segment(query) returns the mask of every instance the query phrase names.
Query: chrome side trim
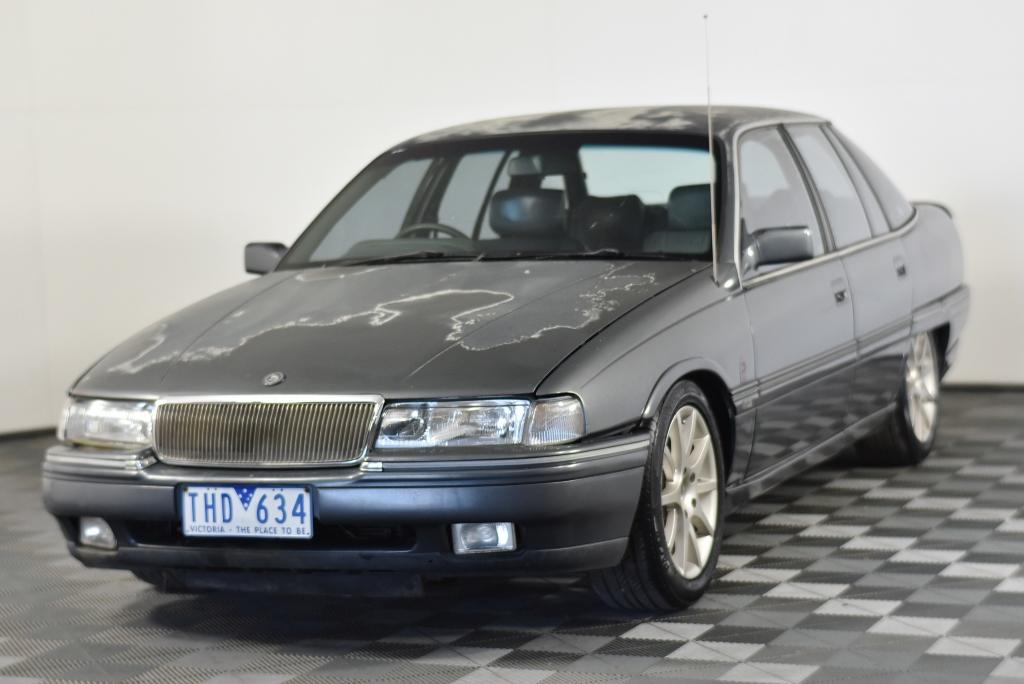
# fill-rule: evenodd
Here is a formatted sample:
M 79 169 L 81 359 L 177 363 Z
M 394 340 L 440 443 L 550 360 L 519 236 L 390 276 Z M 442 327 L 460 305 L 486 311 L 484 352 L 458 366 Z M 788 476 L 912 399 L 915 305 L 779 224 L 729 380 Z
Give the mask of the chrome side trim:
M 650 435 L 628 442 L 602 447 L 579 448 L 552 455 L 548 454 L 533 456 L 526 454 L 519 456 L 483 459 L 448 459 L 440 460 L 410 459 L 395 461 L 384 459 L 367 458 L 359 468 L 365 472 L 427 471 L 431 470 L 454 471 L 488 469 L 523 468 L 542 466 L 562 465 L 587 460 L 593 460 L 612 457 L 650 448 Z
M 650 445 L 651 435 L 646 433 L 615 438 L 592 444 L 565 445 L 540 451 L 523 449 L 488 458 L 472 457 L 429 460 L 428 456 L 398 460 L 370 457 L 358 468 L 337 466 L 318 469 L 282 468 L 244 473 L 244 482 L 251 484 L 303 484 L 320 487 L 350 486 L 360 481 L 371 483 L 388 482 L 405 475 L 442 482 L 462 479 L 466 476 L 493 477 L 520 476 L 541 477 L 555 468 L 564 473 L 563 478 L 582 475 L 591 466 L 640 452 L 642 462 Z M 175 486 L 184 482 L 196 484 L 239 482 L 238 470 L 221 468 L 175 466 L 157 462 L 142 470 L 131 471 L 119 468 L 98 468 L 78 458 L 80 449 L 67 445 L 56 445 L 49 450 L 43 468 L 45 475 L 56 478 L 116 482 L 132 485 Z M 117 457 L 123 455 L 111 454 L 103 456 Z
M 945 294 L 915 308 L 912 313 L 911 335 L 930 330 L 944 323 L 953 323 L 956 317 L 963 315 L 970 302 L 970 291 L 968 286 L 962 284 L 955 289 Z
M 759 393 L 759 384 L 757 380 L 753 380 L 736 387 L 731 390 L 734 405 L 738 413 L 742 413 L 755 407 L 755 403 Z
M 860 356 L 869 356 L 887 348 L 898 342 L 905 342 L 909 339 L 913 316 L 909 314 L 894 322 L 876 329 L 858 339 L 858 348 Z
M 903 225 L 891 230 L 884 235 L 871 237 L 867 240 L 836 250 L 830 251 L 812 259 L 800 262 L 746 279 L 743 272 L 742 254 L 740 172 L 739 144 L 741 136 L 750 131 L 763 128 L 772 128 L 780 126 L 813 123 L 821 125 L 828 124 L 828 120 L 810 121 L 803 119 L 779 119 L 754 122 L 738 127 L 732 133 L 731 145 L 735 159 L 733 165 L 733 246 L 735 266 L 740 289 L 746 289 L 791 273 L 806 269 L 871 247 L 906 235 L 916 223 L 918 218 L 917 208 L 913 206 L 913 213 Z
M 848 342 L 778 370 L 758 381 L 758 405 L 774 395 L 783 395 L 795 387 L 799 388 L 815 378 L 824 376 L 840 370 L 839 363 L 845 359 L 849 364 L 858 361 L 858 343 L 853 339 Z

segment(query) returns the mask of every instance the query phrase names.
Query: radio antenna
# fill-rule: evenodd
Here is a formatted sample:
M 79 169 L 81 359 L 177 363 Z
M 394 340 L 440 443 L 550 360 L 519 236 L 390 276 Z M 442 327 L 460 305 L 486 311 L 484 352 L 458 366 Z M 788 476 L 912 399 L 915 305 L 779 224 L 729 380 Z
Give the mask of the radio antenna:
M 714 139 L 712 117 L 710 66 L 709 18 L 707 13 L 703 14 L 705 46 L 707 130 L 708 138 L 709 163 L 710 179 L 709 183 L 710 203 L 711 233 L 712 259 L 712 275 L 714 283 L 719 284 L 718 263 L 718 238 L 715 196 L 715 186 L 716 168 L 714 156 Z

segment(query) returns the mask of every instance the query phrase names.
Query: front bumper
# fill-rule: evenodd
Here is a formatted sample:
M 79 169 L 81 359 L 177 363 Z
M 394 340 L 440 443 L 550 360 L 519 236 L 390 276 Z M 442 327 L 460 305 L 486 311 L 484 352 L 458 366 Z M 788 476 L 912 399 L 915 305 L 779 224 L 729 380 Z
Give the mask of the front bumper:
M 57 446 L 48 450 L 43 473 L 43 492 L 46 509 L 59 520 L 71 554 L 88 566 L 122 568 L 389 571 L 435 575 L 470 574 L 539 574 L 572 573 L 613 566 L 621 559 L 635 512 L 650 438 L 646 432 L 515 456 L 371 457 L 359 468 L 288 470 L 250 470 L 177 467 L 156 463 L 135 471 L 113 466 L 102 456 L 75 447 Z M 308 541 L 190 539 L 180 535 L 177 488 L 183 484 L 252 484 L 261 483 L 309 484 L 314 494 L 314 540 Z M 520 546 L 513 552 L 454 556 L 448 529 L 453 522 L 514 521 Z M 118 538 L 118 549 L 110 552 L 77 544 L 77 521 L 80 516 L 99 516 L 110 522 Z

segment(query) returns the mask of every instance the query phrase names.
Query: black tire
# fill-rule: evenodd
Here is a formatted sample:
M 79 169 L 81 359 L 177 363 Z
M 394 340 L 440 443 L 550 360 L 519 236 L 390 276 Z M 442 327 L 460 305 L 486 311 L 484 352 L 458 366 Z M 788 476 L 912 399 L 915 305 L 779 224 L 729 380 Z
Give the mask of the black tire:
M 666 611 L 686 608 L 705 592 L 714 574 L 722 539 L 725 476 L 720 433 L 707 399 L 699 386 L 690 381 L 681 381 L 667 395 L 659 412 L 644 473 L 641 494 L 624 557 L 617 567 L 591 572 L 590 581 L 592 589 L 610 607 L 627 610 Z M 670 424 L 676 413 L 686 405 L 695 407 L 706 422 L 713 447 L 718 489 L 718 500 L 712 546 L 707 561 L 699 575 L 691 579 L 684 577 L 673 561 L 665 537 L 661 497 L 663 474 L 662 462 Z
M 889 467 L 905 467 L 918 465 L 926 459 L 934 444 L 941 415 L 941 406 L 937 400 L 935 404 L 935 416 L 932 424 L 930 436 L 923 441 L 918 438 L 912 426 L 910 401 L 907 382 L 901 381 L 895 409 L 880 428 L 860 441 L 856 446 L 858 461 L 874 466 Z M 934 335 L 926 332 L 925 336 L 930 347 L 935 364 L 937 376 L 941 377 L 942 363 Z M 910 360 L 909 356 L 904 362 L 904 371 Z

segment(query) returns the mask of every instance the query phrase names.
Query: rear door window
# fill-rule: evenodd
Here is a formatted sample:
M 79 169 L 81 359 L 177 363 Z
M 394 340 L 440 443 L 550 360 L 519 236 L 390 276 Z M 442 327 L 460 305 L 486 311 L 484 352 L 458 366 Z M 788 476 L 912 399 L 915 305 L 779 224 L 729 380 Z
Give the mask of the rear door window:
M 851 179 L 831 144 L 818 125 L 792 125 L 786 127 L 809 171 L 825 210 L 836 247 L 842 248 L 868 239 L 872 236 L 867 216 Z
M 838 140 L 827 126 L 823 129 L 842 161 L 856 188 L 870 225 L 871 231 L 874 236 L 879 236 L 889 232 L 888 221 L 874 192 L 861 170 L 845 148 Z

